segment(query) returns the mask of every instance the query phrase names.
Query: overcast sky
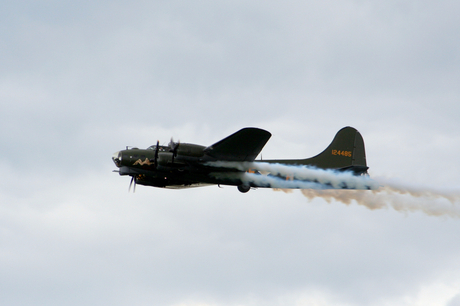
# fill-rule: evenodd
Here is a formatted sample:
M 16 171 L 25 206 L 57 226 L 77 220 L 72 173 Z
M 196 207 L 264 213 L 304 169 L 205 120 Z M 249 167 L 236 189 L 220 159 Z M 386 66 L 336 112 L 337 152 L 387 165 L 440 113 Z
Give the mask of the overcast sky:
M 157 142 L 168 144 L 170 137 L 207 146 L 248 125 L 269 130 L 273 135 L 263 151 L 263 158 L 305 158 L 323 151 L 340 128 L 350 125 L 358 129 L 364 138 L 370 175 L 427 188 L 459 193 L 460 172 L 460 1 L 363 0 L 285 1 L 0 1 L 0 305 L 155 305 L 188 306 L 243 305 L 460 306 L 460 219 L 447 216 L 433 217 L 420 212 L 399 212 L 390 207 L 372 210 L 354 202 L 349 205 L 319 198 L 310 201 L 299 191 L 288 193 L 261 188 L 242 195 L 235 187 L 207 187 L 184 190 L 168 190 L 139 186 L 134 194 L 127 192 L 130 178 L 117 175 L 110 156 L 127 145 L 144 148 Z

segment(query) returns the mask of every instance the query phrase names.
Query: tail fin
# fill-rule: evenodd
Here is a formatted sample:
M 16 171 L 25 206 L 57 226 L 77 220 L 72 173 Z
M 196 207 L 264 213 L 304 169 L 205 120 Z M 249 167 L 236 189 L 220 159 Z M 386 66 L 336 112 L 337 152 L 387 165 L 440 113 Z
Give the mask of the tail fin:
M 291 165 L 306 165 L 316 167 L 322 169 L 335 169 L 341 171 L 351 171 L 356 175 L 367 174 L 367 168 L 365 153 L 364 142 L 360 133 L 355 129 L 351 127 L 344 127 L 338 132 L 329 146 L 321 153 L 311 158 L 303 159 L 277 160 L 263 160 L 264 162 L 271 163 L 275 163 Z
M 366 163 L 365 150 L 363 138 L 359 132 L 355 128 L 349 127 L 344 127 L 338 132 L 329 146 L 321 153 L 311 158 L 302 160 L 301 163 L 305 165 L 309 165 L 324 169 L 335 169 L 343 171 L 351 171 L 358 175 L 367 173 L 368 168 Z

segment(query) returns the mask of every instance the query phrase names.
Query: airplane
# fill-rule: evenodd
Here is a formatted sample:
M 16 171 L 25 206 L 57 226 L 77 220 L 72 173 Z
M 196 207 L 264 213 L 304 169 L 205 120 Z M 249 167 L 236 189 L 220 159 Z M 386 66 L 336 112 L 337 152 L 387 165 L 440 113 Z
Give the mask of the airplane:
M 132 177 L 129 187 L 134 183 L 134 191 L 137 184 L 147 186 L 176 189 L 212 185 L 227 185 L 236 186 L 240 192 L 245 193 L 252 188 L 262 188 L 273 187 L 269 184 L 245 179 L 245 173 L 251 173 L 255 175 L 272 175 L 262 173 L 256 169 L 252 169 L 251 165 L 259 162 L 267 164 L 279 164 L 289 166 L 305 166 L 318 169 L 328 169 L 340 172 L 350 173 L 354 176 L 368 176 L 363 136 L 353 127 L 345 127 L 338 131 L 330 145 L 321 153 L 313 157 L 304 159 L 264 160 L 255 160 L 271 136 L 270 132 L 259 128 L 251 127 L 246 127 L 219 141 L 209 146 L 171 141 L 166 147 L 157 143 L 145 149 L 127 146 L 125 150 L 113 153 L 112 160 L 119 169 L 113 171 L 119 173 L 119 175 Z M 276 179 L 289 180 L 289 176 L 282 176 L 275 174 Z M 357 189 L 345 185 L 339 188 L 346 189 Z M 224 166 L 231 163 L 232 167 Z

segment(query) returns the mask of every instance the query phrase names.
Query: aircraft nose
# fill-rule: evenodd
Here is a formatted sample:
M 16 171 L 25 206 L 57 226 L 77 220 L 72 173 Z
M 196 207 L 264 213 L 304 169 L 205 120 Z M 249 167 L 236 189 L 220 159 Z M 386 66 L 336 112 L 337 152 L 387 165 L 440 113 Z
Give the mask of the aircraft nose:
M 115 152 L 112 156 L 112 159 L 116 166 L 119 167 L 121 166 L 121 151 L 119 151 Z

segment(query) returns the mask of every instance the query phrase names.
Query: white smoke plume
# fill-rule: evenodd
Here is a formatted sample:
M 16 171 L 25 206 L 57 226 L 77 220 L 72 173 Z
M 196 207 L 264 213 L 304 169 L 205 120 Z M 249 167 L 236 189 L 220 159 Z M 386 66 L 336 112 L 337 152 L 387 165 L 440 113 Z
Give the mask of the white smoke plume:
M 248 182 L 262 187 L 300 189 L 312 188 L 315 189 L 371 189 L 373 190 L 379 188 L 378 183 L 366 176 L 356 176 L 349 172 L 342 172 L 331 170 L 326 170 L 303 166 L 292 166 L 260 162 L 210 162 L 206 164 L 215 167 L 236 169 L 242 171 L 256 170 L 261 173 L 271 175 L 263 175 L 251 173 L 246 173 L 241 179 Z
M 294 189 L 355 189 L 374 190 L 379 188 L 379 184 L 367 176 L 356 176 L 349 172 L 342 172 L 331 170 L 327 170 L 304 166 L 294 166 L 279 164 L 259 162 L 210 162 L 207 164 L 214 167 L 229 168 L 236 169 L 242 171 L 256 170 L 262 174 L 271 174 L 269 175 L 263 175 L 251 173 L 246 173 L 240 178 L 248 183 L 252 183 L 257 186 L 264 187 Z
M 425 189 L 421 190 L 407 188 L 402 185 L 397 186 L 395 185 L 389 186 L 385 185 L 377 190 L 368 191 L 360 190 L 323 190 L 305 189 L 301 190 L 302 194 L 310 200 L 317 198 L 322 198 L 328 202 L 334 201 L 339 201 L 345 204 L 351 204 L 354 200 L 357 204 L 365 206 L 370 209 L 392 208 L 401 212 L 414 212 L 419 211 L 432 216 L 443 216 L 460 217 L 460 194 L 452 192 L 451 193 Z
M 213 166 L 237 169 L 241 171 L 252 169 L 267 174 L 276 175 L 271 176 L 249 173 L 245 173 L 240 179 L 261 186 L 269 187 L 286 192 L 290 192 L 294 189 L 301 189 L 302 194 L 310 200 L 317 198 L 322 198 L 328 202 L 339 201 L 347 205 L 355 202 L 370 209 L 392 208 L 402 212 L 414 212 L 419 211 L 434 216 L 443 216 L 460 217 L 460 192 L 442 191 L 403 183 L 396 180 L 381 178 L 373 180 L 366 176 L 355 176 L 351 173 L 317 169 L 303 166 L 293 166 L 255 162 L 251 163 L 247 162 L 242 163 L 236 162 L 214 162 Z M 343 190 L 344 186 L 357 190 Z M 288 177 L 287 181 L 276 176 Z

